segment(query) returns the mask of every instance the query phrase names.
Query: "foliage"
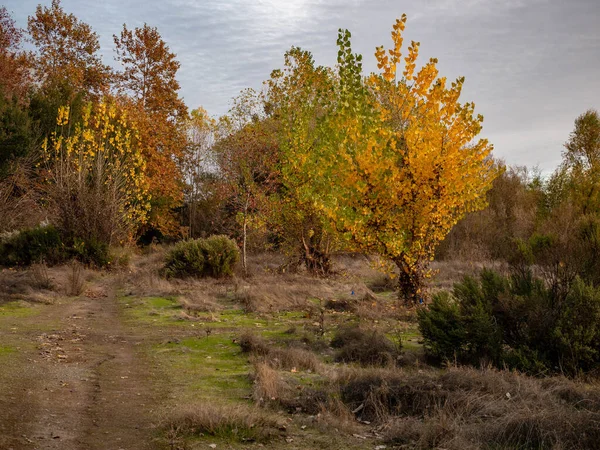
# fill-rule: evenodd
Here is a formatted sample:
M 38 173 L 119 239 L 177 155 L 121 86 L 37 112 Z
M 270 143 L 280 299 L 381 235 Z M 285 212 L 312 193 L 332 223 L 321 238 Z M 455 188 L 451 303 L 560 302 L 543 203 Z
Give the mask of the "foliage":
M 123 71 L 117 74 L 117 85 L 120 93 L 130 98 L 131 115 L 139 132 L 141 150 L 146 162 L 145 173 L 151 198 L 151 207 L 148 224 L 164 235 L 175 235 L 179 233 L 173 210 L 181 204 L 182 198 L 183 178 L 177 163 L 183 157 L 187 142 L 185 134 L 185 121 L 187 117 L 187 108 L 177 92 L 180 87 L 176 77 L 180 64 L 164 41 L 156 28 L 146 25 L 130 30 L 124 25 L 119 36 L 114 36 L 117 58 L 123 67 Z
M 165 272 L 168 277 L 198 277 L 211 276 L 216 277 L 231 276 L 235 265 L 239 259 L 239 251 L 235 242 L 223 235 L 216 235 L 205 239 L 193 239 L 179 242 L 175 246 L 168 254 L 165 261 Z
M 441 360 L 457 361 L 478 365 L 483 361 L 491 362 L 498 367 L 507 366 L 531 373 L 561 372 L 571 375 L 600 368 L 600 290 L 584 283 L 577 277 L 566 292 L 558 291 L 532 275 L 530 271 L 506 277 L 485 269 L 478 280 L 468 277 L 455 285 L 452 294 L 446 292 L 436 295 L 430 308 L 418 311 L 419 325 L 428 353 Z
M 81 21 L 75 16 L 64 11 L 59 0 L 53 0 L 50 7 L 37 6 L 35 14 L 28 19 L 28 29 L 31 39 L 37 50 L 37 56 L 34 60 L 34 66 L 36 79 L 41 81 L 43 91 L 47 94 L 54 92 L 59 92 L 59 105 L 70 104 L 76 95 L 83 93 L 86 99 L 97 99 L 101 94 L 105 93 L 110 82 L 111 72 L 110 68 L 103 64 L 99 52 L 100 48 L 98 35 L 93 31 L 89 25 Z
M 290 265 L 293 269 L 303 264 L 311 273 L 325 275 L 331 271 L 330 253 L 338 246 L 338 240 L 325 215 L 315 204 L 312 184 L 320 181 L 308 165 L 309 155 L 314 155 L 320 151 L 319 144 L 322 139 L 320 124 L 331 111 L 335 93 L 332 87 L 332 70 L 316 65 L 310 53 L 294 46 L 285 56 L 284 69 L 272 71 L 263 101 L 267 111 L 275 121 L 278 152 L 276 163 L 277 177 L 277 187 L 269 196 L 268 221 L 271 229 L 275 230 L 284 249 L 292 258 Z
M 68 245 L 79 251 L 83 260 L 96 259 L 94 255 L 103 255 L 110 245 L 124 242 L 132 238 L 138 227 L 145 222 L 149 205 L 144 170 L 145 162 L 136 144 L 136 131 L 132 128 L 127 115 L 114 101 L 107 99 L 96 105 L 88 105 L 80 123 L 71 124 L 69 120 L 69 108 L 60 108 L 57 123 L 57 130 L 43 146 L 45 183 L 44 187 L 49 205 L 54 212 L 54 222 Z M 103 256 L 95 262 L 101 265 L 105 262 Z
M 27 94 L 31 86 L 31 78 L 29 73 L 30 61 L 29 55 L 22 50 L 23 32 L 15 23 L 5 7 L 0 7 L 0 180 L 9 174 L 9 166 L 14 163 L 16 159 L 26 156 L 33 145 L 34 136 L 33 125 L 27 106 Z
M 397 67 L 401 61 L 402 35 L 406 19 L 404 15 L 395 25 L 392 34 L 394 48 L 386 52 L 379 46 L 376 55 L 381 74 L 363 78 L 361 56 L 352 53 L 349 32 L 340 30 L 337 74 L 327 77 L 324 68 L 298 72 L 297 79 L 290 77 L 293 102 L 289 101 L 290 95 L 281 97 L 288 103 L 282 110 L 289 125 L 284 144 L 283 176 L 289 175 L 299 200 L 314 207 L 329 219 L 331 225 L 356 248 L 369 253 L 375 253 L 396 264 L 400 271 L 401 297 L 414 302 L 422 295 L 422 277 L 437 245 L 465 213 L 482 208 L 485 204 L 485 194 L 496 174 L 489 156 L 491 147 L 485 139 L 474 141 L 481 129 L 482 116 L 474 114 L 474 103 L 458 103 L 464 79 L 460 78 L 448 88 L 444 77 L 438 78 L 437 60 L 433 59 L 414 74 L 419 44 L 414 42 L 409 46 L 402 78 L 397 77 Z
M 31 86 L 31 78 L 29 71 L 31 60 L 30 55 L 25 52 L 21 47 L 23 40 L 23 30 L 18 27 L 6 8 L 3 5 L 0 9 L 0 93 L 9 101 L 14 98 L 21 105 L 26 104 L 26 96 L 27 92 Z
M 25 229 L 0 240 L 0 265 L 8 267 L 17 266 L 28 266 L 35 263 L 44 262 L 51 265 L 65 262 L 69 258 L 69 254 L 62 241 L 59 231 L 54 226 L 40 226 L 35 228 Z
M 187 277 L 202 277 L 205 273 L 205 261 L 203 249 L 203 239 L 193 239 L 186 241 L 182 241 L 176 244 L 174 248 L 167 254 L 165 261 L 165 272 L 168 277 L 176 277 L 180 278 Z

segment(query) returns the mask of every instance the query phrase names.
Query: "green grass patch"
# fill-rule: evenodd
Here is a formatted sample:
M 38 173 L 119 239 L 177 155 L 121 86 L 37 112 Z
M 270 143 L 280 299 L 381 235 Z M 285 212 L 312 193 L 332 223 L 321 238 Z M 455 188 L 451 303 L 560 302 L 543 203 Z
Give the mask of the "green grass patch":
M 0 345 L 0 357 L 2 356 L 11 354 L 16 352 L 17 350 L 16 348 L 9 346 L 4 345 Z
M 174 383 L 182 385 L 189 396 L 196 398 L 241 399 L 249 394 L 251 385 L 248 375 L 250 367 L 246 356 L 242 354 L 238 345 L 233 342 L 234 336 L 228 333 L 223 333 L 203 337 L 185 338 L 178 342 L 155 345 L 153 354 L 169 367 L 167 373 Z
M 28 303 L 20 301 L 12 301 L 0 305 L 0 317 L 22 318 L 32 316 L 39 313 L 39 309 L 33 306 Z

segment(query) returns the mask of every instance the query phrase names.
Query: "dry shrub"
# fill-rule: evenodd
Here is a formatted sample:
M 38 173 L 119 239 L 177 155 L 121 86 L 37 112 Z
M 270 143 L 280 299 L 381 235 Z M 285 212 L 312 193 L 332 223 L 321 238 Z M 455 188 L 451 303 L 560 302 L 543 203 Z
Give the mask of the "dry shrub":
M 180 293 L 176 288 L 176 284 L 159 276 L 158 272 L 154 270 L 141 270 L 132 272 L 132 273 L 128 280 L 128 287 L 129 295 L 152 296 L 166 296 Z
M 199 290 L 193 290 L 195 291 L 187 292 L 178 298 L 181 305 L 189 314 L 194 315 L 203 312 L 209 312 L 211 313 L 223 309 L 222 305 L 211 299 L 207 293 Z
M 43 262 L 39 263 L 31 264 L 30 272 L 32 277 L 33 285 L 40 289 L 44 289 L 49 290 L 53 288 L 53 284 L 48 271 L 48 266 Z
M 317 356 L 313 352 L 299 348 L 290 347 L 288 348 L 273 348 L 270 352 L 266 361 L 273 367 L 277 369 L 288 370 L 304 370 L 314 372 L 318 372 L 321 366 L 321 362 Z
M 279 430 L 281 426 L 277 419 L 267 414 L 262 410 L 245 405 L 226 405 L 199 403 L 185 406 L 173 413 L 169 419 L 163 424 L 163 428 L 170 430 L 170 434 L 196 435 L 207 435 L 245 442 L 265 442 L 280 434 Z
M 336 361 L 348 363 L 356 362 L 364 366 L 379 366 L 394 365 L 400 353 L 399 347 L 377 330 L 364 330 L 355 326 L 342 328 L 337 331 L 331 342 L 332 347 L 338 349 L 336 356 Z
M 374 292 L 378 293 L 381 292 L 394 291 L 397 287 L 397 280 L 392 279 L 388 274 L 381 273 L 371 279 L 367 284 L 368 288 Z
M 34 226 L 40 223 L 44 218 L 44 212 L 40 206 L 40 193 L 36 186 L 35 165 L 33 158 L 22 158 L 12 164 L 9 175 L 4 178 L 0 181 L 0 232 L 5 232 Z
M 82 294 L 84 289 L 85 281 L 85 272 L 82 264 L 75 260 L 70 263 L 70 269 L 67 275 L 66 294 L 69 296 L 78 296 Z
M 258 281 L 254 281 L 255 284 L 235 285 L 234 300 L 241 305 L 242 309 L 246 312 L 272 313 L 278 311 L 303 310 L 307 304 L 307 299 L 311 297 L 311 291 L 302 286 L 295 284 L 283 284 L 278 283 L 282 277 L 273 275 L 273 279 Z
M 325 301 L 324 306 L 327 309 L 339 312 L 354 312 L 356 309 L 356 302 L 353 302 L 347 299 L 329 299 Z
M 254 360 L 269 365 L 272 369 L 291 370 L 305 370 L 313 372 L 317 372 L 321 365 L 319 358 L 312 352 L 302 349 L 293 347 L 285 348 L 276 347 L 266 341 L 261 337 L 249 332 L 245 332 L 237 339 L 243 353 L 249 353 L 258 358 Z
M 383 369 L 348 373 L 339 380 L 343 401 L 356 410 L 359 417 L 368 417 L 385 424 L 387 441 L 420 449 L 439 448 L 453 449 L 474 448 L 526 448 L 595 449 L 600 438 L 600 415 L 597 401 L 600 393 L 597 387 L 586 386 L 559 378 L 541 380 L 506 371 L 452 368 L 444 372 L 394 373 Z
M 288 384 L 281 379 L 278 372 L 265 362 L 259 361 L 254 363 L 254 374 L 253 397 L 255 401 L 261 404 L 282 400 L 290 396 L 292 389 Z
M 265 340 L 261 337 L 254 334 L 250 332 L 244 332 L 238 339 L 238 344 L 240 345 L 242 352 L 261 356 L 268 355 L 270 351 L 270 347 Z

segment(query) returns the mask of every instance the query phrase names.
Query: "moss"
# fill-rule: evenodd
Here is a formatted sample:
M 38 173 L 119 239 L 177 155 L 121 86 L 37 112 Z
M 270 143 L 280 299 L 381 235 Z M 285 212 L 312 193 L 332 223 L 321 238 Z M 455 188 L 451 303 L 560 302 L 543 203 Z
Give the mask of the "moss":
M 228 333 L 223 333 L 201 338 L 186 338 L 176 343 L 162 344 L 155 346 L 155 355 L 169 366 L 169 375 L 175 382 L 187 385 L 185 388 L 190 396 L 196 398 L 241 398 L 249 394 L 251 385 L 248 375 L 250 367 L 247 358 L 241 354 L 239 347 L 233 340 L 234 336 Z
M 29 317 L 39 313 L 39 309 L 25 302 L 17 301 L 12 301 L 0 305 L 0 317 L 11 317 L 18 318 Z
M 0 345 L 0 357 L 14 353 L 18 350 L 13 347 L 4 345 L 5 346 Z

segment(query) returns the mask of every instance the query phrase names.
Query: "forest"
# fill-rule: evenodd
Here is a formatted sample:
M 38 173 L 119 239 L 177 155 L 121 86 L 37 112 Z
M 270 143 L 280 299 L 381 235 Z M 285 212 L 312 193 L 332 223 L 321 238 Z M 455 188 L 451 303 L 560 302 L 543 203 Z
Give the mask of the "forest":
M 26 400 L 0 394 L 0 448 L 29 448 L 37 438 L 42 448 L 153 448 L 296 448 L 593 449 L 600 439 L 600 114 L 594 109 L 580 112 L 565 140 L 561 164 L 551 173 L 506 163 L 493 155 L 493 144 L 483 137 L 483 116 L 460 95 L 466 78 L 448 79 L 438 72 L 438 59 L 420 60 L 420 42 L 405 42 L 406 14 L 392 23 L 390 45 L 374 48 L 378 72 L 365 74 L 362 55 L 353 52 L 350 30 L 338 30 L 336 65 L 318 66 L 309 50 L 291 46 L 259 90 L 247 88 L 234 98 L 227 114 L 214 118 L 203 107 L 189 108 L 180 96 L 179 61 L 155 26 L 124 27 L 113 39 L 113 66 L 102 62 L 98 33 L 54 0 L 31 11 L 26 29 L 20 29 L 6 7 L 0 7 L 0 389 L 29 392 Z

